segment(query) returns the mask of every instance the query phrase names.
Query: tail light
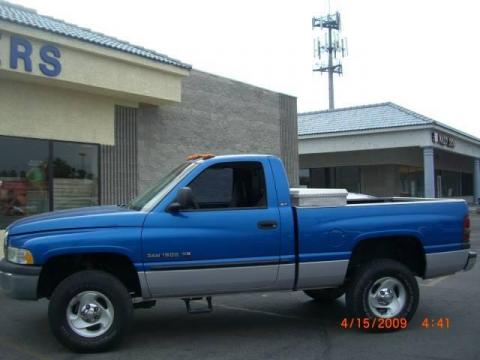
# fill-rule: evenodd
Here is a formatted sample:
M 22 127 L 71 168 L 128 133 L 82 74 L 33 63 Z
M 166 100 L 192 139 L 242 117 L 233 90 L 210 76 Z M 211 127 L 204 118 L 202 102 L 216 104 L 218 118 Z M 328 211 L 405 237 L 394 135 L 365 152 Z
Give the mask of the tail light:
M 463 232 L 463 238 L 464 242 L 469 242 L 470 240 L 470 219 L 468 215 L 464 217 Z

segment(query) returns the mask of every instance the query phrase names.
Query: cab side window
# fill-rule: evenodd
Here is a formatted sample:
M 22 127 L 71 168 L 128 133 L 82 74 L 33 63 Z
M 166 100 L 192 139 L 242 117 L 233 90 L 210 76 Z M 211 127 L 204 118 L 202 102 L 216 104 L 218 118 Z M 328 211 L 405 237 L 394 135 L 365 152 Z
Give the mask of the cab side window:
M 266 188 L 263 167 L 260 162 L 237 162 L 235 163 L 223 163 L 214 165 L 206 169 L 191 182 L 189 186 L 192 190 L 194 200 L 197 204 L 199 209 L 251 208 L 266 208 Z

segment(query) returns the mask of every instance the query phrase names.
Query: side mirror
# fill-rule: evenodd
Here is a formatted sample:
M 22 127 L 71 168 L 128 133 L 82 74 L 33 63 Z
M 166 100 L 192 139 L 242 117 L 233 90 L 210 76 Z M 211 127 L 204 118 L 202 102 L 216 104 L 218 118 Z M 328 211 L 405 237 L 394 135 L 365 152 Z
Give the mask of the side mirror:
M 166 210 L 169 212 L 179 212 L 182 208 L 181 204 L 175 201 L 174 201 L 167 206 Z
M 195 203 L 193 199 L 193 193 L 190 187 L 183 187 L 178 190 L 175 200 L 167 207 L 167 211 L 172 212 L 177 212 L 183 209 L 188 209 L 195 208 Z

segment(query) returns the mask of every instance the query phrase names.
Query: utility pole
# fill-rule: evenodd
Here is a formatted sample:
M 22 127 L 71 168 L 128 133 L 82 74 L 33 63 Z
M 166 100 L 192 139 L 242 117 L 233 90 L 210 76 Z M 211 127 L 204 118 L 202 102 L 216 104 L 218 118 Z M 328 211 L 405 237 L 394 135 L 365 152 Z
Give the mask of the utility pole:
M 343 74 L 343 69 L 341 59 L 347 55 L 347 44 L 346 39 L 340 37 L 340 32 L 341 24 L 339 11 L 334 14 L 329 14 L 325 16 L 317 17 L 312 17 L 312 30 L 319 29 L 320 31 L 314 39 L 314 62 L 313 71 L 322 73 L 327 72 L 328 74 L 329 101 L 329 108 L 330 110 L 334 109 L 334 81 L 333 76 L 335 73 L 339 75 Z M 324 40 L 320 39 L 323 33 L 325 36 Z M 325 64 L 324 58 L 326 54 L 327 58 L 327 62 Z M 322 30 L 326 29 L 326 33 Z

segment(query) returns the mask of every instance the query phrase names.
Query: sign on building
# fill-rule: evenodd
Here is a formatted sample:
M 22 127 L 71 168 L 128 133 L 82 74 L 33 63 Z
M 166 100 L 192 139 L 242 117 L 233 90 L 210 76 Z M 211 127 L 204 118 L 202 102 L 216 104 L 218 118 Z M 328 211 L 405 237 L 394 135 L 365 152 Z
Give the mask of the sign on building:
M 453 148 L 455 147 L 455 140 L 452 136 L 441 133 L 435 131 L 433 132 L 432 133 L 432 143 L 437 144 L 448 147 Z
M 16 35 L 12 35 L 8 38 L 4 37 L 0 33 L 0 41 L 8 41 L 7 54 L 3 53 L 0 53 L 3 59 L 0 58 L 0 66 L 6 66 L 11 70 L 15 70 L 30 73 L 37 69 L 44 75 L 50 77 L 56 77 L 61 73 L 62 67 L 60 60 L 61 54 L 59 48 L 51 44 L 43 44 L 38 48 L 35 47 L 29 39 Z M 6 49 L 5 46 L 0 46 L 0 48 Z

